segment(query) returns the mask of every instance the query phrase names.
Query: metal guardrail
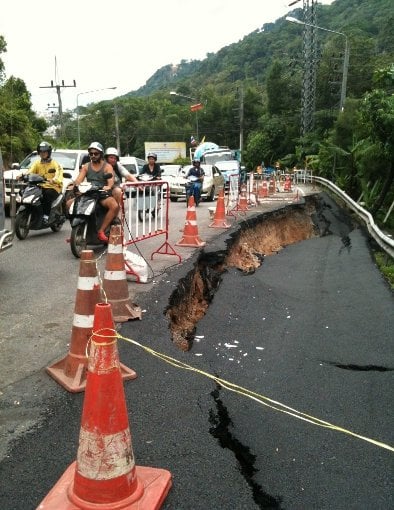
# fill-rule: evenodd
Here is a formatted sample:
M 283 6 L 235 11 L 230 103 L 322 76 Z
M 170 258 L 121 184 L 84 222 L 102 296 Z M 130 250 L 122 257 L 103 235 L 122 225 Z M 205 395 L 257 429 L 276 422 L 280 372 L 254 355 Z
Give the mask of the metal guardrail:
M 394 240 L 385 234 L 377 227 L 371 214 L 360 206 L 359 204 L 352 199 L 342 190 L 329 180 L 318 176 L 307 175 L 306 180 L 312 182 L 318 183 L 328 188 L 343 200 L 347 206 L 351 209 L 364 221 L 371 236 L 383 250 L 393 258 L 394 258 Z

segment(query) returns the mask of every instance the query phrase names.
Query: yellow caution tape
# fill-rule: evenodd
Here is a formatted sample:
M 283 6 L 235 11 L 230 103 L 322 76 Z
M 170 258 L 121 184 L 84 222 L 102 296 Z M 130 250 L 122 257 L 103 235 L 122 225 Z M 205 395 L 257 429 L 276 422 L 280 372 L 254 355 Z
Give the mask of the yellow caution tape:
M 116 332 L 115 333 L 117 337 L 141 348 L 156 357 L 177 368 L 192 371 L 211 379 L 228 390 L 239 394 L 249 398 L 276 411 L 287 414 L 295 418 L 299 419 L 317 426 L 329 429 L 346 434 L 390 451 L 394 453 L 394 447 L 384 443 L 353 432 L 349 430 L 320 419 L 297 410 L 263 395 L 257 393 L 220 378 L 202 370 L 198 369 L 164 354 L 157 352 L 150 348 L 145 346 L 134 340 L 123 336 Z

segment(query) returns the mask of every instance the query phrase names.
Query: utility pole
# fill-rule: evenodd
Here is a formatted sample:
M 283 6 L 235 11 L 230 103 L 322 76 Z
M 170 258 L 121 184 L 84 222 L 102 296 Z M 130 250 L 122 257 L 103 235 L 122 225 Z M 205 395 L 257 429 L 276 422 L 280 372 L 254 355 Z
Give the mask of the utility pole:
M 316 76 L 317 59 L 316 40 L 316 4 L 315 0 L 303 0 L 303 19 L 304 23 L 303 38 L 304 71 L 303 75 L 301 125 L 301 136 L 304 136 L 313 129 L 315 108 Z
M 239 110 L 240 124 L 239 143 L 240 157 L 240 161 L 242 161 L 243 151 L 243 145 L 244 125 L 244 91 L 242 85 L 240 88 L 240 105 Z
M 76 82 L 74 79 L 72 85 L 65 85 L 63 79 L 61 85 L 52 83 L 54 82 L 51 79 L 51 85 L 47 86 L 41 86 L 38 88 L 56 88 L 57 95 L 58 99 L 58 108 L 59 118 L 61 129 L 62 136 L 64 134 L 63 115 L 62 103 L 61 96 L 61 88 L 76 87 Z
M 56 89 L 58 100 L 58 108 L 59 120 L 61 128 L 61 132 L 63 136 L 64 133 L 63 116 L 63 112 L 61 94 L 61 88 L 76 87 L 76 82 L 74 79 L 72 85 L 66 85 L 63 79 L 61 83 L 62 84 L 58 84 L 57 79 L 57 61 L 55 56 L 55 78 L 56 84 L 54 84 L 53 80 L 51 80 L 51 84 L 47 86 L 41 86 L 38 88 L 52 88 Z
M 114 108 L 115 120 L 115 131 L 117 150 L 120 156 L 121 153 L 120 144 L 119 119 L 118 106 L 115 102 Z
M 62 80 L 61 85 L 59 84 L 54 84 L 52 79 L 51 84 L 48 86 L 41 86 L 38 88 L 56 88 L 57 95 L 58 99 L 58 110 L 59 118 L 61 129 L 61 133 L 64 134 L 63 115 L 62 103 L 61 94 L 61 88 L 76 87 L 76 82 L 74 79 L 72 85 L 65 85 L 64 80 Z

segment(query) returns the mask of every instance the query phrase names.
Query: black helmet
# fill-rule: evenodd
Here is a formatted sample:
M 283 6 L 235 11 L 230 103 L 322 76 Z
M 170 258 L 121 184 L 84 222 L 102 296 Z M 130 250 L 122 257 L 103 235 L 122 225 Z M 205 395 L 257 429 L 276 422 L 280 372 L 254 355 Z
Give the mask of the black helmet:
M 37 153 L 44 152 L 48 152 L 48 157 L 50 157 L 52 152 L 52 147 L 48 142 L 44 141 L 41 141 L 37 146 Z
M 192 162 L 193 164 L 198 163 L 200 164 L 201 163 L 200 159 L 196 158 L 194 158 Z
M 147 155 L 147 159 L 150 159 L 148 158 L 153 157 L 156 162 L 157 160 L 157 154 L 152 152 L 149 152 Z

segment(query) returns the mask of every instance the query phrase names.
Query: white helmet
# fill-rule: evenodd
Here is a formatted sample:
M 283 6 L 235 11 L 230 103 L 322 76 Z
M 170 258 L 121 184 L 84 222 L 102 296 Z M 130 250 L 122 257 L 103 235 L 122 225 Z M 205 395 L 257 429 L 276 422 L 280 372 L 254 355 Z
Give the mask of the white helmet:
M 104 152 L 103 146 L 98 142 L 93 142 L 89 145 L 88 150 L 92 149 L 96 149 L 97 150 L 103 154 Z
M 113 147 L 108 147 L 105 152 L 104 156 L 106 157 L 111 155 L 112 156 L 116 156 L 118 162 L 119 160 L 119 154 L 117 149 Z

